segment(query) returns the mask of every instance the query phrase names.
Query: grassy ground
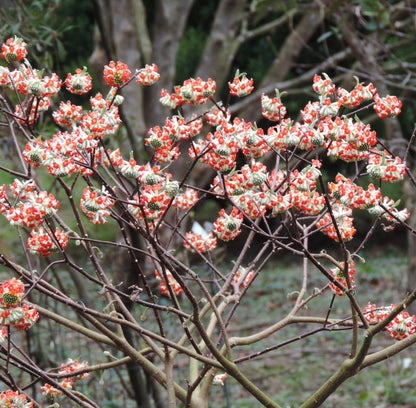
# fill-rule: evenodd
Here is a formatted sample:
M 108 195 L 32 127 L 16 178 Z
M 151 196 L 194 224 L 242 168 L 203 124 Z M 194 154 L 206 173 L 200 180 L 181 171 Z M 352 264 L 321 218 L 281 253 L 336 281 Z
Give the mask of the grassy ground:
M 345 331 L 322 332 L 298 341 L 240 365 L 250 378 L 270 395 L 283 407 L 297 407 L 330 376 L 348 354 L 349 349 L 350 333 Z M 416 406 L 416 375 L 413 368 L 416 357 L 416 347 L 412 347 L 401 354 L 367 369 L 345 383 L 322 406 L 326 408 L 340 407 L 347 408 L 366 407 L 379 408 L 402 407 L 410 408 Z M 250 301 L 238 311 L 235 330 L 241 334 L 250 334 L 272 316 L 277 320 L 284 315 L 288 307 L 288 290 L 297 290 L 302 272 L 301 266 L 279 262 L 266 268 L 252 288 L 254 295 Z M 402 283 L 406 267 L 406 257 L 394 248 L 388 251 L 384 248 L 369 254 L 362 254 L 366 259 L 365 263 L 356 262 L 357 297 L 360 304 L 364 305 L 369 301 L 379 306 L 399 302 L 403 295 Z M 244 408 L 253 408 L 261 405 L 248 395 L 232 380 L 227 380 L 226 398 L 219 395 L 223 392 L 218 389 L 218 395 L 214 396 L 215 403 L 211 407 Z M 300 336 L 308 330 L 318 326 L 294 325 L 286 328 L 260 344 L 256 344 L 256 349 L 273 346 L 293 337 Z M 331 291 L 314 300 L 303 314 L 325 315 L 332 297 Z M 348 316 L 348 305 L 344 297 L 336 297 L 331 313 L 332 317 Z M 378 349 L 395 341 L 383 333 L 375 340 L 372 350 Z M 311 271 L 309 291 L 322 285 L 321 276 L 315 271 Z M 245 355 L 246 351 L 235 349 L 236 356 Z M 252 321 L 246 321 L 248 315 L 257 317 Z

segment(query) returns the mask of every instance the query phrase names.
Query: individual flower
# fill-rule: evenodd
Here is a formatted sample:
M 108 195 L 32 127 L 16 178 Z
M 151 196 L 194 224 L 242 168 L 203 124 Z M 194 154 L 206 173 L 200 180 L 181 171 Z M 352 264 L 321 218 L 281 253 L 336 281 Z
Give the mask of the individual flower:
M 137 83 L 144 85 L 151 85 L 153 84 L 159 79 L 160 75 L 158 72 L 158 68 L 156 64 L 149 65 L 147 64 L 144 66 L 146 67 L 139 70 L 136 76 Z
M 98 111 L 87 111 L 83 116 L 80 122 L 80 126 L 82 130 L 88 134 L 92 134 L 98 138 L 103 138 L 107 134 L 111 127 L 108 116 L 104 112 L 104 114 Z
M 10 326 L 15 328 L 19 330 L 27 330 L 31 327 L 36 323 L 39 317 L 36 308 L 29 308 L 29 306 L 24 304 L 24 305 L 12 308 L 8 307 L 0 307 L 0 324 L 6 326 Z
M 65 83 L 66 89 L 71 93 L 79 95 L 86 94 L 92 89 L 92 83 L 91 76 L 88 74 L 86 66 L 82 70 L 79 68 L 76 69 L 75 74 L 68 73 Z
M 2 44 L 2 51 L 0 54 L 0 56 L 10 63 L 20 61 L 25 58 L 27 54 L 26 45 L 27 45 L 22 39 L 15 36 L 14 38 L 10 38 L 6 40 L 6 42 Z
M 350 108 L 360 106 L 361 102 L 366 101 L 371 99 L 375 96 L 377 91 L 374 87 L 372 83 L 366 86 L 360 83 L 359 79 L 356 76 L 355 78 L 357 82 L 355 88 L 350 92 L 349 92 L 342 88 L 338 88 L 337 92 L 338 94 L 338 104 L 343 106 L 350 107 Z
M 148 134 L 149 135 L 146 139 L 145 137 L 145 143 L 155 149 L 161 148 L 165 145 L 169 138 L 169 134 L 164 130 L 166 129 L 159 127 L 161 126 L 156 126 L 148 130 Z
M 110 61 L 109 64 L 104 67 L 103 77 L 106 82 L 108 86 L 118 88 L 127 82 L 130 78 L 131 72 L 128 67 L 125 63 L 118 61 L 116 64 L 114 61 Z
M 321 173 L 319 169 L 313 165 L 309 165 L 304 168 L 300 171 L 296 169 L 291 173 L 289 177 L 290 185 L 294 188 L 301 191 L 312 191 L 316 189 L 316 181 L 319 176 L 321 176 Z
M 233 81 L 228 83 L 231 95 L 236 95 L 234 96 L 242 97 L 250 94 L 253 90 L 254 89 L 253 84 L 253 79 L 248 79 L 245 73 L 241 74 L 237 71 Z
M 254 192 L 247 191 L 246 193 L 234 197 L 232 196 L 230 197 L 233 204 L 235 206 L 241 211 L 249 218 L 253 220 L 262 217 L 266 213 L 267 207 L 266 203 L 262 203 L 260 199 L 263 197 L 257 197 Z M 265 196 L 265 193 L 261 192 L 260 195 Z
M 163 133 L 167 135 L 172 140 L 188 139 L 191 134 L 191 126 L 187 123 L 183 117 L 174 115 L 174 116 L 166 118 L 164 127 L 163 128 Z
M 144 212 L 144 217 L 148 220 L 155 220 L 162 216 L 167 209 L 171 199 L 167 190 L 162 184 L 157 184 L 155 185 L 145 185 L 141 192 L 139 200 Z
M 416 317 L 413 315 L 409 315 L 408 311 L 401 311 L 385 328 L 388 333 L 389 333 L 390 337 L 399 341 L 404 339 L 416 332 Z M 385 319 L 388 315 L 396 306 L 393 304 L 389 306 L 376 307 L 376 305 L 369 302 L 367 306 L 363 310 L 364 317 L 371 324 L 375 324 Z
M 338 174 L 335 179 L 336 183 L 332 182 L 328 183 L 329 189 L 333 197 L 344 205 L 353 209 L 367 209 L 377 204 L 381 197 L 381 190 L 375 188 L 374 184 L 369 184 L 367 191 L 362 187 L 352 183 L 351 179 L 347 178 L 341 174 Z
M 160 172 L 160 170 L 159 166 L 157 166 L 151 167 L 149 163 L 147 163 L 147 164 L 143 166 L 139 166 L 138 170 L 138 174 L 139 173 L 137 177 L 138 181 L 144 185 L 154 185 L 159 184 L 163 181 L 164 177 L 163 176 Z
M 9 185 L 10 192 L 11 191 L 12 191 L 15 197 L 19 197 L 20 199 L 24 199 L 28 198 L 28 194 L 29 194 L 36 191 L 36 182 L 32 179 L 27 180 L 23 181 L 18 179 L 15 179 L 13 183 Z
M 61 389 L 53 386 L 50 384 L 46 383 L 42 386 L 40 386 L 40 390 L 42 394 L 43 395 L 54 399 L 61 395 L 62 393 Z M 72 389 L 73 383 L 72 379 L 67 378 L 63 378 L 59 383 L 60 387 L 64 388 L 65 389 Z
M 219 374 L 215 375 L 214 379 L 213 380 L 213 385 L 215 385 L 224 386 L 224 382 L 227 377 L 227 374 L 225 373 L 221 373 L 223 374 Z
M 10 324 L 15 328 L 19 330 L 27 330 L 35 324 L 39 318 L 39 315 L 35 307 L 30 309 L 28 305 L 23 305 L 20 307 L 18 307 L 12 310 L 9 317 L 10 319 Z
M 199 118 L 195 115 L 193 115 L 191 119 L 188 122 L 189 127 L 190 125 L 190 137 L 194 137 L 200 134 L 204 125 L 203 120 L 200 116 Z
M 289 137 L 290 131 L 292 127 L 292 123 L 289 119 L 285 119 L 276 125 L 268 128 L 265 138 L 266 141 L 271 148 L 276 151 L 279 151 L 287 149 L 289 145 Z M 300 139 L 291 142 L 292 145 L 295 145 L 300 142 Z
M 0 331 L 0 344 L 2 344 L 7 337 L 7 329 L 6 327 L 2 327 Z
M 160 163 L 163 163 L 168 165 L 177 160 L 180 155 L 179 149 L 179 145 L 173 146 L 172 140 L 168 139 L 166 142 L 166 144 L 159 148 L 155 149 L 154 156 L 154 160 Z

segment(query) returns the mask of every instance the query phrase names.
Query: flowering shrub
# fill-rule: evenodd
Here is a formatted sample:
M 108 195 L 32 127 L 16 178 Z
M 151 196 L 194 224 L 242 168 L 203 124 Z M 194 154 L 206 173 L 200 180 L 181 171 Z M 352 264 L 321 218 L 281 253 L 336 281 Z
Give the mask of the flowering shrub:
M 11 98 L 1 98 L 1 118 L 10 125 L 10 136 L 17 150 L 14 161 L 1 166 L 1 172 L 11 174 L 16 180 L 0 187 L 0 211 L 19 236 L 25 263 L 0 254 L 0 263 L 14 276 L 0 285 L 0 339 L 9 346 L 0 349 L 10 363 L 41 381 L 40 391 L 49 400 L 64 395 L 82 407 L 96 407 L 96 403 L 72 388 L 78 380 L 86 378 L 90 372 L 103 371 L 130 364 L 143 368 L 148 376 L 166 388 L 170 407 L 179 399 L 189 407 L 207 407 L 211 385 L 223 385 L 226 378 L 232 378 L 264 405 L 275 408 L 280 406 L 248 379 L 231 349 L 248 346 L 265 339 L 289 323 L 303 322 L 351 330 L 354 345 L 361 341 L 363 348 L 352 347 L 347 359 L 348 371 L 342 364 L 331 381 L 323 385 L 302 407 L 318 407 L 343 381 L 360 370 L 404 349 L 405 345 L 371 354 L 368 349 L 374 337 L 384 330 L 397 341 L 415 342 L 415 318 L 403 309 L 416 298 L 413 292 L 399 304 L 377 308 L 372 303 L 364 307 L 355 292 L 362 276 L 358 254 L 365 242 L 356 242 L 355 212 L 368 212 L 376 224 L 383 221 L 389 229 L 406 224 L 409 212 L 383 193 L 383 183 L 403 180 L 407 172 L 406 161 L 394 155 L 377 137 L 375 130 L 357 116 L 365 108 L 373 107 L 380 119 L 399 115 L 402 103 L 393 96 L 380 96 L 373 84 L 357 83 L 351 91 L 336 86 L 327 74 L 315 75 L 312 86 L 317 98 L 299 110 L 299 122 L 289 118 L 282 94 L 277 89 L 274 97 L 263 94 L 258 102 L 264 119 L 263 127 L 232 116 L 228 106 L 215 99 L 216 85 L 214 79 L 188 79 L 171 91 L 162 89 L 160 103 L 176 111 L 161 124 L 150 128 L 144 142 L 150 159 L 144 162 L 114 146 L 121 123 L 118 106 L 125 101 L 119 92 L 126 86 L 153 85 L 160 76 L 154 63 L 132 72 L 125 63 L 110 61 L 104 68 L 103 77 L 110 89 L 107 95 L 92 95 L 86 108 L 69 101 L 53 101 L 64 83 L 55 73 L 47 75 L 30 67 L 24 42 L 16 38 L 7 40 L 0 55 L 10 65 L 1 67 L 0 84 Z M 253 292 L 257 278 L 274 254 L 284 251 L 304 260 L 303 280 L 292 304 L 289 296 L 287 316 L 247 335 L 233 336 L 229 328 L 236 310 Z M 34 360 L 11 349 L 10 329 L 29 329 L 40 316 L 119 353 L 110 360 L 97 361 L 95 365 L 69 360 L 59 368 L 41 367 Z M 351 302 L 351 316 L 303 315 L 304 308 L 329 289 Z M 93 85 L 86 69 L 78 69 L 64 80 L 66 90 L 75 95 L 87 94 Z M 67 314 L 25 301 L 24 285 L 72 312 Z M 254 90 L 253 80 L 238 72 L 229 85 L 231 95 L 242 98 Z M 26 396 L 10 390 L 0 394 L 0 406 L 32 407 Z M 333 253 L 309 250 L 310 238 L 325 234 L 339 249 Z M 42 113 L 52 110 L 51 117 L 59 128 L 52 136 L 36 133 Z M 76 289 L 70 290 L 59 280 L 60 269 L 65 267 L 76 275 Z M 179 373 L 172 375 L 179 357 L 190 365 L 187 389 Z M 344 163 L 345 172 L 333 177 L 325 169 L 327 162 L 337 160 Z M 219 205 L 218 214 L 213 217 L 199 210 L 206 199 Z M 322 287 L 309 294 L 307 284 L 310 273 L 315 273 Z M 113 274 L 115 248 L 119 251 L 123 277 Z M 211 177 L 207 186 L 192 175 L 197 168 Z M 112 238 L 108 241 L 93 234 L 106 224 Z M 94 294 L 79 301 L 73 291 L 90 291 Z M 178 178 L 173 164 L 186 167 L 185 177 Z M 193 217 L 196 213 L 207 221 L 202 228 Z M 101 295 L 106 307 L 96 307 L 95 297 Z M 198 104 L 200 117 L 187 112 Z M 128 283 L 127 270 L 132 270 L 133 284 Z M 11 379 L 5 382 L 12 388 L 17 383 Z M 225 248 L 226 261 L 219 260 Z

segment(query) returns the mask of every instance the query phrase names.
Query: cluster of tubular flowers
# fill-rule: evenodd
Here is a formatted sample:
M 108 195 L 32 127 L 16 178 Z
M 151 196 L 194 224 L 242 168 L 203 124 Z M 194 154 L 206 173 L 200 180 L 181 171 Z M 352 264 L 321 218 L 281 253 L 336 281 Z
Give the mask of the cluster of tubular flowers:
M 151 85 L 155 83 L 160 77 L 160 75 L 158 72 L 158 68 L 156 64 L 151 64 L 153 65 L 146 64 L 145 67 L 139 70 L 136 75 L 136 82 L 142 85 Z
M 277 89 L 276 92 L 276 97 L 271 98 L 264 94 L 261 95 L 261 103 L 262 115 L 267 119 L 278 122 L 282 120 L 286 116 L 287 110 L 283 104 L 281 100 L 281 95 Z
M 193 252 L 205 253 L 211 251 L 216 248 L 217 244 L 217 240 L 215 236 L 214 236 L 212 232 L 208 234 L 198 234 L 191 231 L 186 233 L 183 242 L 184 247 L 189 250 Z
M 211 188 L 214 193 L 219 196 L 227 196 L 235 207 L 250 219 L 261 218 L 268 210 L 272 216 L 282 213 L 291 208 L 295 201 L 301 210 L 316 212 L 311 209 L 315 208 L 317 213 L 322 210 L 324 203 L 323 198 L 317 192 L 306 192 L 305 196 L 301 198 L 302 193 L 296 189 L 288 190 L 288 184 L 284 172 L 280 171 L 269 174 L 265 165 L 260 162 L 252 160 L 250 164 L 244 165 L 241 169 L 222 176 L 222 178 L 217 176 L 213 181 Z
M 12 38 L 9 38 L 6 42 L 2 44 L 0 56 L 10 63 L 12 62 L 16 62 L 20 61 L 26 57 L 27 53 L 26 46 L 27 45 L 21 38 L 16 37 Z
M 332 196 L 337 200 L 338 200 L 344 205 L 353 209 L 367 209 L 377 204 L 381 198 L 381 193 L 380 189 L 376 189 L 373 184 L 369 184 L 367 190 L 357 185 L 351 181 L 351 179 L 347 178 L 341 174 L 338 174 L 335 179 L 335 183 L 329 181 L 328 186 Z
M 218 106 L 214 105 L 205 115 L 206 120 L 208 124 L 215 127 L 221 124 L 222 121 L 225 120 L 228 122 L 231 116 L 231 112 L 227 109 L 223 108 L 221 103 L 218 104 Z
M 259 128 L 250 128 L 244 133 L 241 139 L 241 150 L 244 155 L 249 158 L 259 158 L 264 156 L 271 151 L 270 147 L 267 143 L 264 138 L 264 133 L 263 129 Z
M 156 224 L 168 208 L 172 200 L 177 194 L 179 187 L 177 183 L 173 181 L 164 180 L 163 182 L 152 184 L 147 184 L 142 186 L 139 193 L 134 196 L 134 200 L 130 201 L 128 208 L 130 212 L 136 220 L 140 221 L 141 220 L 152 223 L 151 225 Z
M 68 131 L 58 131 L 51 139 L 43 141 L 39 138 L 28 142 L 23 153 L 24 159 L 33 166 L 45 166 L 50 174 L 56 177 L 64 177 L 79 172 L 85 175 L 92 174 L 89 156 L 82 153 L 95 151 L 98 147 L 99 139 L 112 134 L 118 129 L 120 122 L 117 105 L 111 103 L 113 95 L 111 91 L 105 100 L 100 93 L 91 98 L 91 110 L 83 113 L 82 108 L 69 102 L 62 102 L 57 110 L 52 115 L 57 124 L 68 129 Z
M 396 96 L 392 96 L 388 95 L 385 97 L 380 97 L 377 93 L 374 97 L 375 102 L 374 109 L 379 117 L 383 119 L 385 118 L 397 116 L 401 111 L 402 103 Z
M 384 218 L 388 221 L 394 223 L 404 222 L 406 220 L 410 217 L 410 215 L 407 209 L 398 210 L 397 207 L 400 201 L 401 200 L 395 201 L 387 196 L 383 196 L 379 203 L 368 209 L 369 213 L 376 216 L 380 216 Z
M 71 128 L 78 122 L 82 119 L 82 110 L 83 112 L 82 106 L 80 106 L 73 104 L 69 101 L 65 102 L 61 102 L 58 109 L 51 114 L 54 120 L 59 126 L 67 128 Z
M 161 96 L 160 101 L 162 104 L 170 109 L 174 109 L 179 106 L 185 103 L 188 103 L 192 105 L 199 105 L 204 104 L 214 95 L 216 88 L 216 82 L 210 78 L 206 81 L 205 81 L 198 77 L 197 79 L 188 79 L 184 81 L 182 86 L 178 85 L 174 87 L 174 93 L 169 94 L 165 88 L 161 92 Z
M 345 263 L 341 263 L 342 269 L 337 267 L 332 269 L 331 267 L 330 272 L 332 276 L 338 283 L 342 285 L 343 289 L 341 289 L 332 282 L 330 284 L 330 288 L 338 295 L 342 296 L 348 288 L 347 280 L 345 274 Z M 355 264 L 353 260 L 347 267 L 349 280 L 351 285 L 351 289 L 353 290 L 357 287 L 354 282 L 355 268 Z
M 110 207 L 114 206 L 115 201 L 110 197 L 109 193 L 103 185 L 101 190 L 91 187 L 86 187 L 84 188 L 80 203 L 80 207 L 82 211 L 89 219 L 93 224 L 104 224 L 108 222 L 107 218 L 111 215 Z
M 160 273 L 156 270 L 155 273 L 156 278 L 159 283 L 159 289 L 162 295 L 165 296 L 170 296 L 170 294 L 168 286 L 169 286 L 174 294 L 177 295 L 181 294 L 183 291 L 182 287 L 181 287 L 177 281 L 172 275 L 170 271 L 166 271 L 167 285 L 165 281 L 165 280 L 166 279 L 161 277 Z
M 127 82 L 130 78 L 131 72 L 128 67 L 125 63 L 119 61 L 115 62 L 110 60 L 109 64 L 104 67 L 103 77 L 108 86 L 118 88 Z
M 340 203 L 334 203 L 331 208 L 332 214 L 335 220 L 337 228 L 334 226 L 331 215 L 329 212 L 323 217 L 318 220 L 316 224 L 320 231 L 332 239 L 338 242 L 341 240 L 344 241 L 348 241 L 352 239 L 356 232 L 356 230 L 353 225 L 352 210 Z M 337 230 L 338 228 L 339 236 Z
M 390 337 L 399 341 L 404 339 L 416 332 L 416 315 L 411 315 L 406 311 L 401 311 L 385 328 Z M 396 306 L 393 304 L 389 306 L 377 307 L 369 302 L 363 310 L 364 317 L 371 324 L 376 324 L 385 319 L 388 315 Z
M 236 165 L 236 157 L 240 148 L 247 157 L 259 157 L 265 154 L 270 150 L 261 137 L 262 133 L 253 128 L 250 122 L 246 122 L 238 118 L 234 118 L 233 121 L 222 120 L 215 130 L 217 131 L 208 133 L 205 140 L 195 141 L 189 149 L 189 154 L 191 158 L 195 159 L 199 158 L 214 169 L 223 172 L 227 172 L 233 169 Z
M 5 391 L 7 392 L 0 392 L 0 408 L 33 408 L 33 402 L 28 400 L 28 398 L 25 394 L 10 390 Z
M 314 165 L 308 165 L 299 172 L 296 168 L 290 175 L 290 185 L 294 188 L 301 191 L 311 191 L 316 189 L 316 180 L 321 174 L 320 170 Z
M 369 125 L 365 125 L 359 121 L 354 121 L 353 119 L 344 117 L 338 117 L 333 120 L 328 117 L 319 123 L 318 128 L 326 137 L 324 146 L 327 150 L 327 155 L 332 157 L 341 159 L 348 162 L 362 160 L 368 157 L 369 154 L 368 149 L 377 143 L 376 135 L 375 131 L 372 131 Z
M 319 75 L 315 74 L 313 80 L 313 87 L 314 91 L 320 95 L 329 96 L 333 95 L 335 92 L 336 88 L 334 84 L 327 74 L 323 73 L 323 77 Z
M 10 280 L 3 281 L 0 286 L 0 325 L 13 327 L 19 330 L 27 330 L 38 320 L 39 316 L 35 308 L 30 308 L 26 304 L 20 305 L 20 303 L 24 295 L 24 287 L 22 282 L 17 279 L 13 278 Z
M 166 119 L 164 127 L 156 126 L 148 130 L 148 136 L 145 140 L 146 144 L 155 149 L 154 160 L 164 163 L 169 163 L 175 160 L 179 157 L 179 152 L 178 141 L 194 137 L 202 131 L 203 124 L 202 119 L 193 118 L 189 121 L 186 121 L 182 116 L 173 116 Z
M 213 231 L 217 237 L 223 241 L 229 241 L 235 239 L 241 232 L 241 226 L 243 219 L 243 214 L 234 206 L 230 214 L 226 214 L 225 209 L 221 209 L 219 213 L 220 217 L 217 218 L 213 225 Z
M 68 359 L 65 363 L 61 364 L 60 369 L 58 372 L 59 375 L 66 375 L 59 383 L 59 388 L 47 383 L 40 387 L 41 393 L 46 396 L 53 399 L 57 397 L 62 394 L 62 389 L 72 389 L 73 385 L 80 380 L 88 378 L 90 374 L 86 372 L 79 374 L 73 375 L 74 372 L 88 367 L 88 361 L 79 362 L 76 360 Z
M 47 111 L 51 105 L 49 97 L 43 97 L 41 98 L 34 98 L 30 107 L 30 109 L 28 109 L 19 104 L 16 105 L 14 113 L 17 118 L 18 122 L 22 124 L 27 124 L 33 125 L 39 118 L 41 113 Z
M 339 87 L 337 90 L 338 98 L 338 104 L 350 108 L 359 106 L 362 102 L 371 100 L 376 97 L 376 89 L 372 83 L 370 83 L 366 86 L 365 86 L 359 82 L 358 78 L 355 77 L 357 82 L 356 85 L 352 91 L 348 91 L 344 89 Z
M 233 277 L 232 283 L 236 289 L 236 290 L 243 289 L 249 286 L 250 282 L 252 281 L 254 276 L 254 272 L 245 268 L 241 266 L 240 266 Z
M 37 192 L 35 181 L 31 180 L 24 182 L 16 180 L 9 188 L 14 194 L 17 199 L 16 203 L 12 205 L 6 193 L 6 185 L 0 186 L 0 211 L 11 225 L 23 226 L 30 228 L 35 228 L 40 226 L 46 218 L 50 217 L 56 213 L 58 209 L 59 203 L 52 194 L 49 194 L 45 191 Z
M 230 94 L 235 96 L 242 97 L 249 95 L 253 90 L 254 89 L 253 84 L 253 79 L 248 79 L 245 73 L 241 73 L 241 74 L 237 71 L 233 80 L 233 81 L 228 83 L 228 85 L 230 90 Z
M 389 182 L 393 182 L 403 180 L 404 175 L 406 174 L 406 163 L 402 163 L 401 159 L 398 157 L 392 157 L 387 151 L 379 152 L 375 151 L 370 154 L 368 159 L 367 170 L 372 177 L 376 177 L 384 181 Z
M 39 227 L 39 228 L 32 230 L 30 236 L 27 240 L 27 246 L 30 252 L 34 254 L 40 254 L 45 257 L 50 255 L 58 249 L 56 243 L 59 243 L 59 246 L 62 250 L 66 248 L 68 241 L 68 236 L 58 228 L 53 232 L 49 229 L 45 230 L 43 227 Z
M 195 189 L 191 188 L 187 188 L 185 192 L 176 196 L 172 203 L 172 206 L 176 207 L 182 210 L 188 210 L 194 206 L 197 203 L 198 199 L 198 193 Z
M 76 69 L 75 74 L 68 73 L 66 78 L 65 83 L 66 88 L 70 93 L 80 95 L 88 93 L 92 87 L 92 83 L 91 76 L 88 74 L 86 66 L 82 70 L 79 68 Z

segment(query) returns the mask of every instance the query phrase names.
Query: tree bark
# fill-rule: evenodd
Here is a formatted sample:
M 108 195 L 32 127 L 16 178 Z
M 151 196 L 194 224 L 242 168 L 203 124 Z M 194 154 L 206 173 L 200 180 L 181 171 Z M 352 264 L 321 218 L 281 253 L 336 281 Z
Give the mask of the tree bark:
M 160 104 L 160 91 L 163 87 L 171 93 L 174 83 L 176 68 L 176 56 L 186 23 L 193 4 L 195 0 L 173 0 L 167 1 L 161 0 L 157 0 L 155 7 L 156 13 L 152 28 L 152 46 L 153 44 L 152 62 L 157 64 L 161 75 L 157 85 L 146 89 L 146 103 L 144 106 L 146 124 L 148 128 L 158 125 L 162 125 L 165 118 L 170 115 L 170 111 Z
M 274 60 L 267 73 L 257 88 L 259 89 L 271 84 L 283 81 L 290 71 L 295 65 L 303 49 L 322 22 L 325 16 L 323 5 L 316 5 L 311 8 L 310 12 L 305 14 L 301 20 L 286 38 L 280 48 L 278 56 Z M 259 120 L 261 115 L 259 107 L 259 103 L 252 103 L 242 110 L 239 114 L 247 121 L 255 122 Z
M 196 77 L 200 77 L 205 80 L 209 77 L 214 78 L 217 84 L 217 89 L 220 90 L 226 82 L 232 62 L 238 49 L 243 42 L 242 27 L 245 23 L 245 20 L 247 16 L 246 9 L 248 5 L 246 0 L 222 0 L 218 6 L 212 26 L 209 38 L 196 73 Z

